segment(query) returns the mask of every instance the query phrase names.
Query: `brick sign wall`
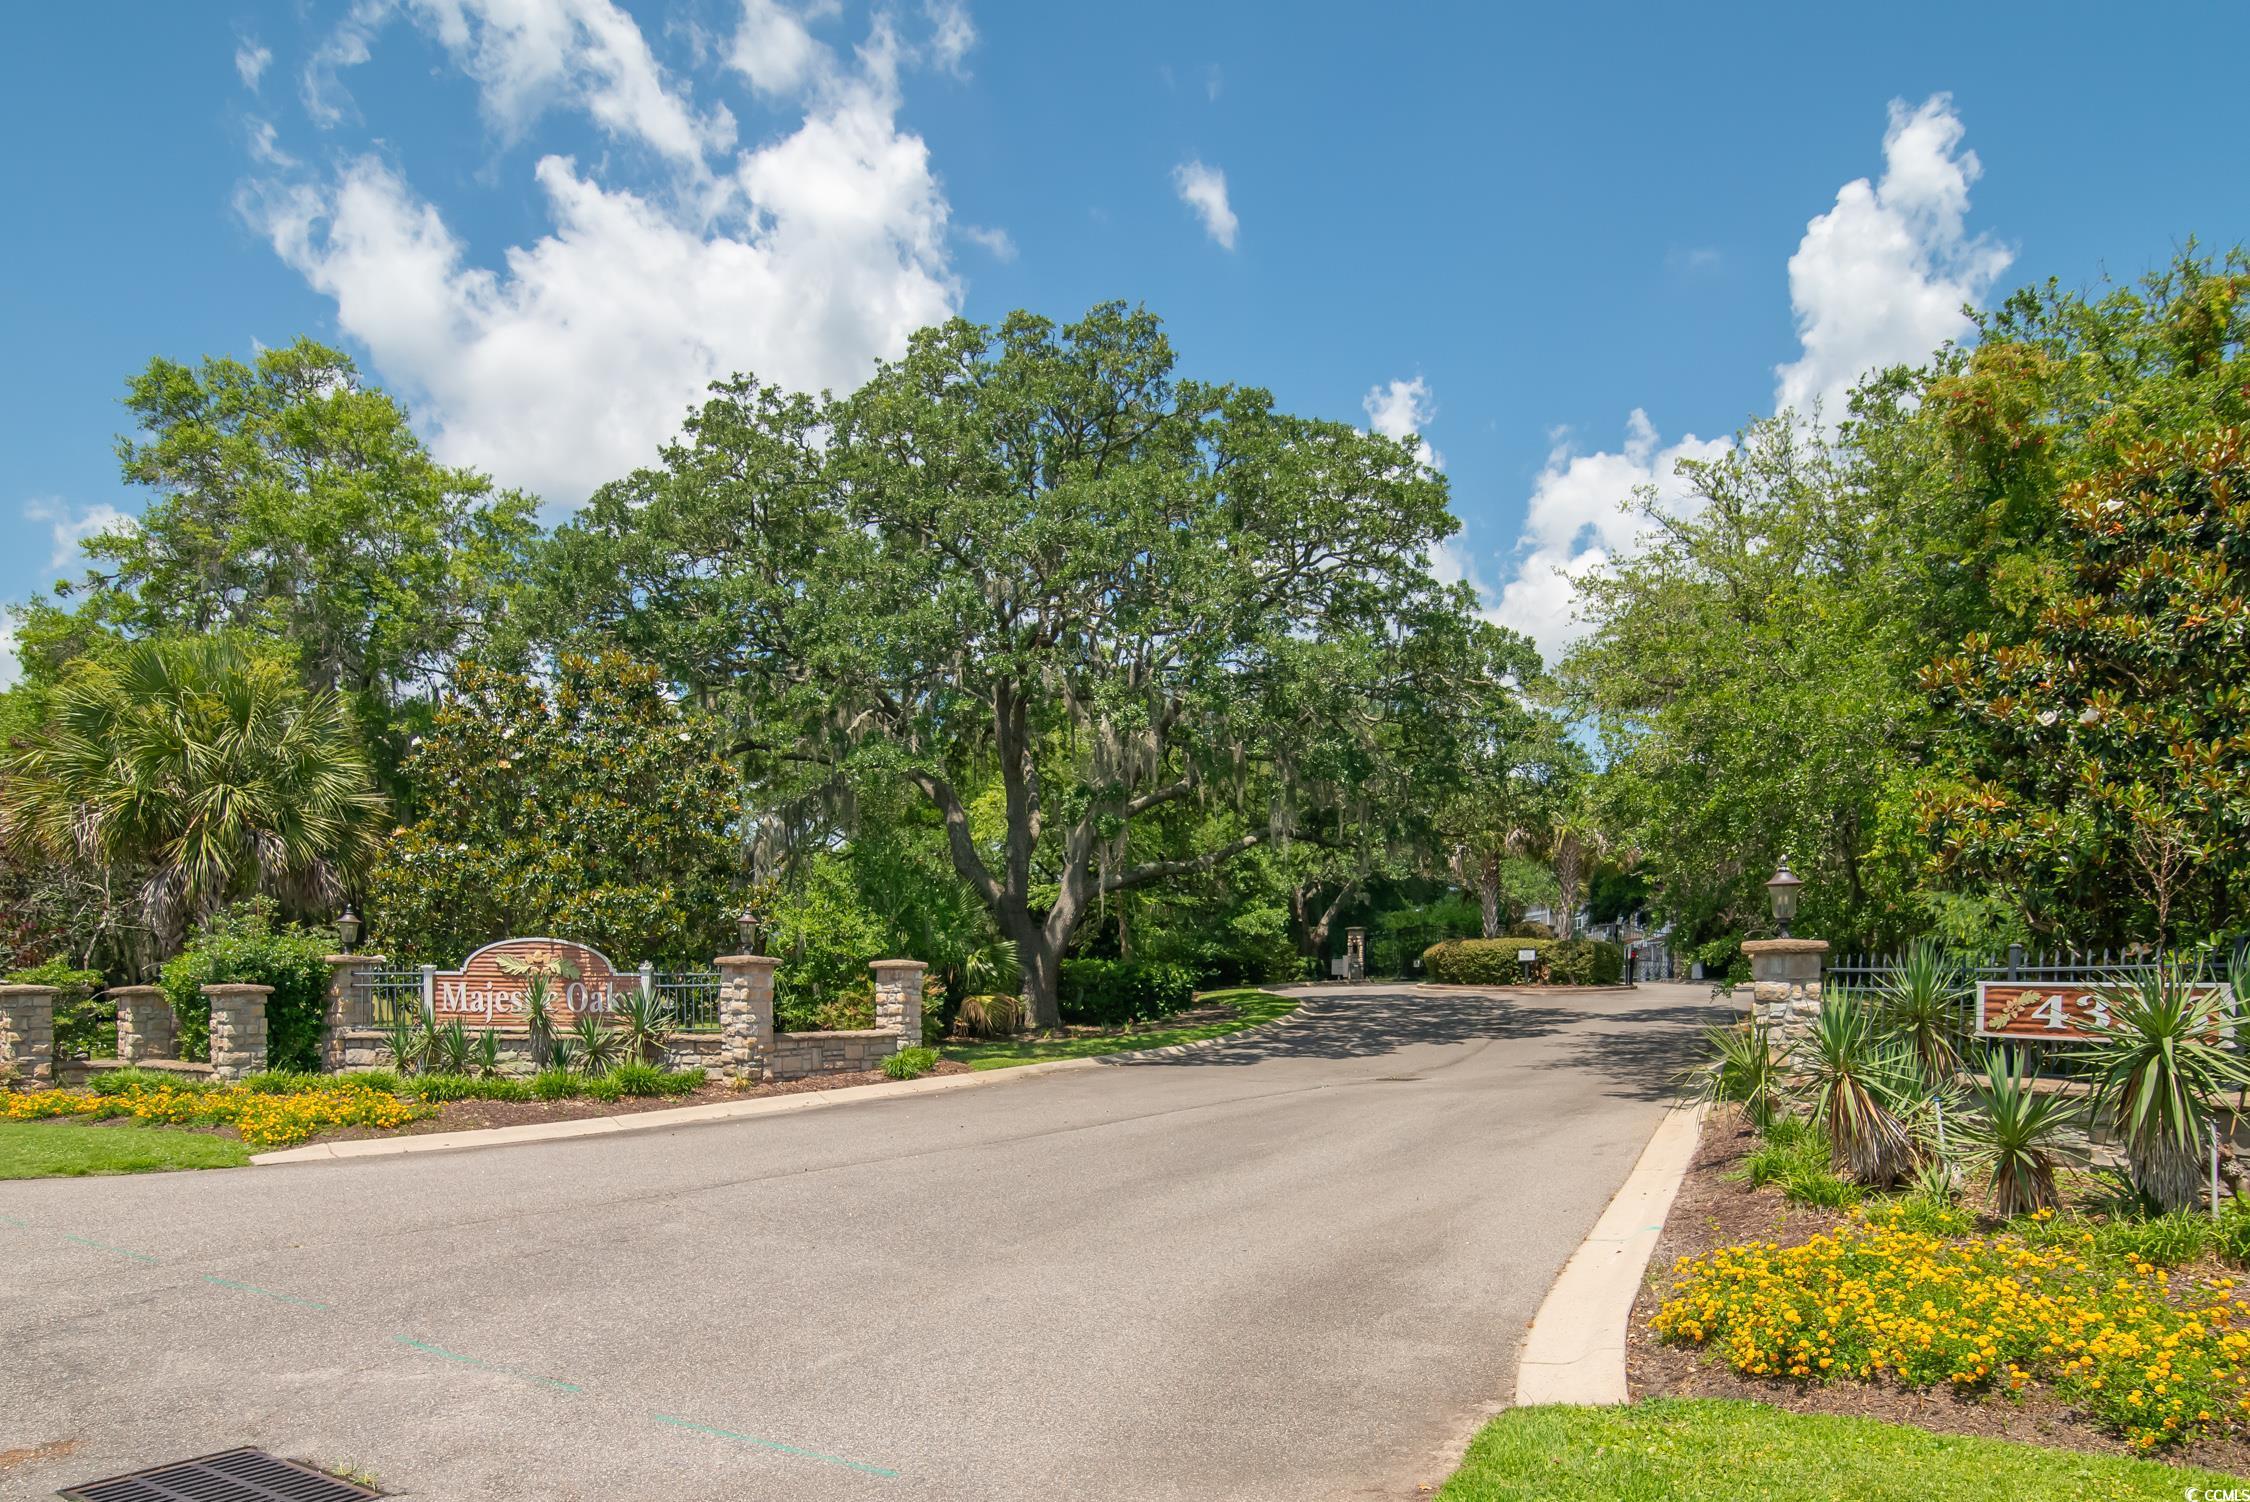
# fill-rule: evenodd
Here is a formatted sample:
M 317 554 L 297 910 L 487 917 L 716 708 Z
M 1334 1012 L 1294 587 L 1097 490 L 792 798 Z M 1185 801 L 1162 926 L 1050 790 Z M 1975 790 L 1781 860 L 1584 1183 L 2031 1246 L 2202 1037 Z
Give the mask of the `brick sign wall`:
M 618 998 L 641 989 L 637 972 L 617 972 L 606 957 L 586 945 L 546 938 L 516 938 L 489 945 L 473 953 L 458 971 L 436 973 L 432 1006 L 439 1022 L 455 1020 L 486 1026 L 520 1025 L 525 1011 L 525 996 L 536 976 L 545 977 L 551 1013 L 558 1027 L 566 1027 L 582 1014 L 607 1015 Z

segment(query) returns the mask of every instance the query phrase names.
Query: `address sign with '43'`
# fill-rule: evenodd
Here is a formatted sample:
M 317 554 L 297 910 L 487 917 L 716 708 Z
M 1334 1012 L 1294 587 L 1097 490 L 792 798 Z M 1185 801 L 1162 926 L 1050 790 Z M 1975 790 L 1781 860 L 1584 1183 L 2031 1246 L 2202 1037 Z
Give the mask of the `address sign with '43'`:
M 2029 1041 L 2062 1042 L 2095 1040 L 2111 1025 L 2102 987 L 2080 983 L 1985 981 L 1978 984 L 1976 1033 L 1982 1037 Z M 2233 1010 L 2231 989 L 2222 983 L 2203 983 L 2194 988 L 2199 998 L 2209 999 L 2221 1034 L 2232 1032 Z

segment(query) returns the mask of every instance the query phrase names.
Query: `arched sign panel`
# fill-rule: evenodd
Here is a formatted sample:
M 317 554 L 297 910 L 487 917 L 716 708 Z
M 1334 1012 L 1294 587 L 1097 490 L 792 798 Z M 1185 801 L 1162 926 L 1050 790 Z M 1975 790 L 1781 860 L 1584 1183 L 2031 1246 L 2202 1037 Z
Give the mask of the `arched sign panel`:
M 638 973 L 617 971 L 605 955 L 585 945 L 551 938 L 514 938 L 487 945 L 471 954 L 459 970 L 435 974 L 431 1005 L 437 1021 L 457 1020 L 489 1027 L 521 1025 L 526 1011 L 525 999 L 537 978 L 545 978 L 550 1015 L 560 1029 L 584 1015 L 606 1016 L 620 997 L 641 989 Z

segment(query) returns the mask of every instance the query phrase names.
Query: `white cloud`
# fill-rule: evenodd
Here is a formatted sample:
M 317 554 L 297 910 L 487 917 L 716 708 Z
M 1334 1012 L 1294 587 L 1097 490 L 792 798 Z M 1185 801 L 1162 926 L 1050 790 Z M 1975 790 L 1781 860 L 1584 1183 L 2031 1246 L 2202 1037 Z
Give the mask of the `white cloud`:
M 1178 165 L 1173 172 L 1174 185 L 1179 198 L 1194 210 L 1208 233 L 1221 247 L 1230 251 L 1235 249 L 1239 221 L 1230 206 L 1224 171 L 1192 159 Z
M 933 59 L 938 67 L 957 76 L 966 77 L 965 58 L 978 41 L 978 35 L 964 6 L 957 0 L 928 0 L 924 9 L 932 24 L 933 34 L 930 46 Z
M 409 0 L 416 17 L 479 85 L 483 108 L 505 139 L 518 140 L 547 108 L 579 108 L 615 137 L 637 140 L 676 162 L 700 165 L 703 150 L 727 147 L 734 138 L 734 120 L 722 106 L 698 117 L 684 94 L 669 84 L 634 20 L 610 0 Z
M 344 18 L 309 58 L 300 80 L 300 95 L 306 112 L 316 125 L 326 130 L 341 125 L 353 107 L 340 76 L 343 70 L 364 64 L 372 57 L 372 37 L 392 12 L 392 0 L 356 0 Z
M 774 0 L 744 0 L 741 18 L 729 47 L 728 64 L 746 77 L 757 92 L 776 98 L 790 98 L 827 71 L 833 61 L 828 48 L 813 37 L 806 22 L 835 15 L 837 7 L 833 3 L 795 10 Z
M 56 498 L 44 498 L 26 502 L 21 512 L 27 520 L 48 525 L 53 546 L 49 567 L 58 570 L 65 568 L 81 557 L 83 543 L 97 534 L 136 526 L 135 518 L 106 504 L 96 504 L 79 511 Z
M 1960 307 L 1981 298 L 2010 261 L 2010 252 L 1964 229 L 1971 185 L 1982 172 L 1947 95 L 1940 94 L 1913 108 L 1893 100 L 1884 139 L 1885 171 L 1877 185 L 1860 178 L 1839 190 L 1834 208 L 1812 219 L 1787 268 L 1801 351 L 1800 358 L 1777 368 L 1776 405 L 1808 413 L 1816 400 L 1832 418 L 1859 377 L 1888 364 L 1920 362 L 1971 327 Z M 1622 451 L 1579 454 L 1563 443 L 1553 450 L 1536 484 L 1516 554 L 1515 573 L 1489 611 L 1494 619 L 1530 634 L 1550 661 L 1583 631 L 1575 616 L 1575 580 L 1613 557 L 1630 555 L 1645 543 L 1640 520 L 1621 506 L 1641 487 L 1653 487 L 1660 507 L 1677 515 L 1695 502 L 1674 471 L 1681 459 L 1715 460 L 1731 447 L 1727 439 L 1663 441 L 1643 410 L 1634 410 Z M 1692 251 L 1683 269 L 1703 269 Z
M 1434 468 L 1442 467 L 1443 459 L 1422 435 L 1436 416 L 1435 397 L 1421 376 L 1409 380 L 1396 379 L 1371 387 L 1362 400 L 1372 431 L 1396 440 L 1415 438 L 1418 456 L 1424 464 Z
M 509 248 L 498 265 L 477 264 L 440 212 L 392 166 L 372 154 L 349 160 L 325 180 L 279 176 L 251 185 L 241 207 L 286 262 L 335 302 L 340 327 L 367 348 L 383 378 L 406 391 L 437 454 L 567 504 L 653 457 L 709 382 L 739 370 L 797 390 L 858 385 L 878 357 L 900 354 L 911 331 L 952 315 L 960 297 L 947 258 L 948 208 L 921 138 L 900 129 L 896 42 L 883 22 L 848 64 L 796 27 L 815 50 L 787 76 L 810 93 L 799 125 L 755 148 L 710 152 L 712 115 L 698 116 L 684 93 L 663 104 L 619 84 L 619 60 L 646 56 L 631 38 L 611 34 L 597 47 L 582 30 L 553 54 L 563 73 L 531 86 L 542 63 L 505 60 L 531 33 L 485 38 L 475 25 L 451 50 L 486 88 L 493 118 L 515 120 L 540 91 L 662 149 L 688 151 L 697 169 L 670 194 L 614 184 L 570 156 L 545 155 L 533 169 L 554 227 L 534 242 Z M 752 0 L 744 21 L 798 20 Z M 783 86 L 770 67 L 760 88 Z
M 1018 250 L 1012 238 L 1004 228 L 989 228 L 963 224 L 959 229 L 963 236 L 983 249 L 995 259 L 1003 263 L 1011 263 L 1017 258 Z
M 1612 557 L 1631 554 L 1644 544 L 1646 522 L 1624 506 L 1641 487 L 1653 487 L 1660 509 L 1681 515 L 1693 499 L 1675 472 L 1680 461 L 1717 459 L 1729 449 L 1728 439 L 1699 440 L 1692 434 L 1665 445 L 1644 411 L 1636 408 L 1628 418 L 1625 442 L 1620 452 L 1575 453 L 1566 440 L 1553 447 L 1535 486 L 1518 551 L 1518 569 L 1491 610 L 1491 617 L 1532 637 L 1549 663 L 1581 632 L 1574 618 L 1575 580 Z
M 252 40 L 245 39 L 239 43 L 234 56 L 234 65 L 243 86 L 254 91 L 258 89 L 261 79 L 273 56 L 270 49 Z
M 1904 101 L 1892 100 L 1884 142 L 1885 170 L 1878 184 L 1859 178 L 1839 190 L 1834 207 L 1811 221 L 1788 267 L 1792 305 L 1803 350 L 1799 359 L 1777 368 L 1776 405 L 1809 413 L 1816 401 L 1830 421 L 1842 415 L 1847 394 L 1860 377 L 1873 370 L 1898 363 L 1919 364 L 1948 339 L 1958 339 L 1972 328 L 1961 307 L 1981 300 L 2013 258 L 2010 251 L 1964 229 L 1970 187 L 1982 174 L 1976 153 L 1962 149 L 1964 128 L 1947 95 L 1939 94 L 1910 109 Z
M 252 117 L 248 122 L 249 151 L 254 160 L 271 167 L 286 168 L 296 166 L 296 159 L 279 146 L 277 130 L 271 122 Z

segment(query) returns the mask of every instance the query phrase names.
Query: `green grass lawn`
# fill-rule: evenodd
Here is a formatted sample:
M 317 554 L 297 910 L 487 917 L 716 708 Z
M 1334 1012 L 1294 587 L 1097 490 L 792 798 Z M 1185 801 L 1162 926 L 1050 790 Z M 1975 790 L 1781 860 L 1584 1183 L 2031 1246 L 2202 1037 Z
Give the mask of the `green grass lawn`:
M 1931 1432 L 1862 1418 L 1799 1414 L 1745 1401 L 1654 1399 L 1618 1408 L 1542 1406 L 1503 1412 L 1478 1435 L 1459 1470 L 1437 1495 L 1439 1502 L 1572 1502 L 1924 1502 L 1990 1502 L 1999 1498 L 2144 1499 L 2179 1502 L 2188 1487 L 2239 1486 L 2227 1477 L 2145 1461 Z
M 211 1134 L 143 1126 L 111 1125 L 95 1126 L 52 1122 L 0 1123 L 0 1180 L 244 1166 L 249 1160 L 249 1150 L 240 1140 Z
M 1295 1011 L 1300 1001 L 1257 989 L 1237 989 L 1209 993 L 1197 999 L 1200 1006 L 1219 1002 L 1232 1008 L 1235 1016 L 1226 1020 L 1174 1027 L 1157 1026 L 1069 1038 L 1008 1040 L 983 1043 L 949 1044 L 943 1048 L 944 1057 L 962 1062 L 977 1070 L 997 1069 L 1061 1059 L 1079 1058 L 1164 1047 L 1226 1035 L 1269 1022 Z

